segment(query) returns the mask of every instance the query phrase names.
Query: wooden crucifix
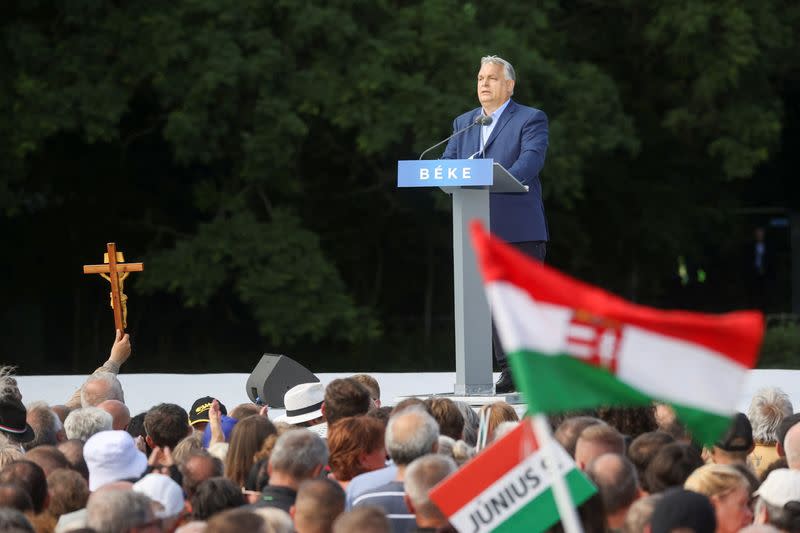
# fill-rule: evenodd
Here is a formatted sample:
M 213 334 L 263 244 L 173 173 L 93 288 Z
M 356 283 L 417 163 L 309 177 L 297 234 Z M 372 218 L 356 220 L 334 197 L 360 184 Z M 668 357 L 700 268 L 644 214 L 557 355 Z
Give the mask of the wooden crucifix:
M 83 265 L 83 274 L 99 274 L 111 283 L 111 305 L 114 315 L 115 328 L 125 332 L 127 325 L 127 309 L 126 305 L 127 297 L 124 293 L 123 286 L 124 280 L 129 276 L 130 272 L 140 272 L 144 270 L 144 263 L 125 263 L 123 253 L 116 251 L 116 246 L 113 242 L 107 244 L 107 252 L 104 256 L 104 264 L 98 265 Z

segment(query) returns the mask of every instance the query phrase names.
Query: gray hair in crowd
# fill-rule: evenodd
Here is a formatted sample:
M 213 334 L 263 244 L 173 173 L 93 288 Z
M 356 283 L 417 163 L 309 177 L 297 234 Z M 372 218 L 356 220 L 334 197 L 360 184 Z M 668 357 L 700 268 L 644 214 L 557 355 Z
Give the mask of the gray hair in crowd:
M 0 531 L 12 533 L 34 533 L 35 531 L 31 523 L 22 512 L 16 509 L 8 508 L 0 508 Z
M 104 401 L 113 399 L 124 403 L 124 395 L 122 386 L 116 375 L 110 372 L 101 371 L 95 373 L 88 377 L 81 387 L 80 397 L 82 407 L 96 406 Z M 106 394 L 98 395 L 87 389 L 87 385 L 95 382 L 103 382 L 108 386 L 108 390 Z
M 783 418 L 793 413 L 792 403 L 788 395 L 778 387 L 766 387 L 758 390 L 753 397 L 747 412 L 747 416 L 752 426 L 754 440 L 758 443 L 767 444 L 775 444 L 777 440 L 777 429 Z
M 586 473 L 598 488 L 607 514 L 616 513 L 628 507 L 636 500 L 639 493 L 638 475 L 635 466 L 626 456 L 615 454 L 603 454 L 595 459 L 588 465 Z
M 429 518 L 442 517 L 442 513 L 429 497 L 430 490 L 439 483 L 457 470 L 456 464 L 452 458 L 438 454 L 429 454 L 411 461 L 406 471 L 404 479 L 404 489 L 415 509 L 417 515 Z
M 260 507 L 252 510 L 252 512 L 262 517 L 274 533 L 293 533 L 294 529 L 291 516 L 286 512 L 281 509 L 274 507 Z
M 18 460 L 24 459 L 24 453 L 17 444 L 12 444 L 7 442 L 0 446 L 0 469 L 4 468 L 8 464 Z
M 784 506 L 780 506 L 774 505 L 768 502 L 761 497 L 758 497 L 755 503 L 753 514 L 757 517 L 766 511 L 766 515 L 768 518 L 768 523 L 783 531 L 798 531 L 800 528 L 800 515 L 796 506 L 797 502 L 789 502 Z
M 640 533 L 645 530 L 645 526 L 649 524 L 656 505 L 663 496 L 663 493 L 656 493 L 638 499 L 629 508 L 624 521 L 623 525 L 621 529 L 622 533 Z
M 480 423 L 480 418 L 477 412 L 467 403 L 463 401 L 455 401 L 455 403 L 464 418 L 465 423 L 463 430 L 463 441 L 470 446 L 474 447 L 477 443 L 477 434 Z
M 27 407 L 27 414 L 28 422 L 34 430 L 35 435 L 34 439 L 27 443 L 22 444 L 26 451 L 41 445 L 52 445 L 54 446 L 58 444 L 58 434 L 63 428 L 61 421 L 45 402 L 40 402 L 33 403 Z
M 514 69 L 510 62 L 498 56 L 494 55 L 489 55 L 481 58 L 481 66 L 488 64 L 497 64 L 503 66 L 505 78 L 509 80 L 516 80 L 515 70 Z
M 71 412 L 67 417 L 64 424 L 64 428 L 68 439 L 78 439 L 85 442 L 93 435 L 102 431 L 107 431 L 112 429 L 113 419 L 111 415 L 105 411 L 96 407 L 84 407 Z
M 288 474 L 299 480 L 306 479 L 312 476 L 315 468 L 321 465 L 325 466 L 328 462 L 329 452 L 326 444 L 318 434 L 306 429 L 292 429 L 278 437 L 269 459 L 272 469 Z
M 423 408 L 416 406 L 412 406 L 391 417 L 387 425 L 385 436 L 385 443 L 388 454 L 397 465 L 407 465 L 417 458 L 432 452 L 436 442 L 438 445 L 439 427 L 435 419 Z M 417 431 L 404 431 L 398 435 L 398 424 L 408 418 L 416 418 Z
M 21 401 L 22 396 L 19 390 L 17 382 L 14 376 L 15 367 L 11 366 L 0 366 L 0 401 L 9 398 L 14 398 Z
M 93 529 L 98 533 L 125 533 L 132 529 L 146 524 L 154 519 L 150 499 L 141 493 L 123 490 L 103 490 L 92 494 L 89 498 L 86 508 L 87 526 Z

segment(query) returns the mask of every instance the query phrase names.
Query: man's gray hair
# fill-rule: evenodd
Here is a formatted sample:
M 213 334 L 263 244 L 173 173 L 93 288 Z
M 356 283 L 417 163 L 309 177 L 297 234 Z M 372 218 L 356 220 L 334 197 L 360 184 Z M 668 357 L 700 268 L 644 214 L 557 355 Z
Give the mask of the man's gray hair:
M 21 401 L 22 396 L 19 390 L 17 382 L 14 376 L 15 367 L 11 366 L 0 366 L 0 400 L 4 400 L 10 398 L 14 398 Z
M 63 428 L 61 421 L 45 402 L 40 402 L 33 403 L 27 407 L 27 417 L 29 425 L 33 428 L 35 434 L 34 439 L 29 442 L 23 444 L 24 450 L 29 450 L 41 445 L 52 445 L 54 446 L 58 444 L 58 434 Z
M 627 508 L 636 500 L 639 493 L 638 475 L 635 467 L 629 459 L 619 454 L 603 454 L 592 461 L 587 468 L 586 473 L 598 488 L 601 496 L 606 514 L 611 515 Z
M 474 447 L 477 443 L 477 433 L 480 422 L 480 418 L 478 414 L 467 402 L 461 401 L 455 401 L 455 403 L 464 418 L 465 423 L 463 430 L 463 441 L 469 445 Z
M 30 522 L 22 512 L 16 509 L 10 508 L 0 508 L 0 531 L 4 532 L 23 533 L 34 533 L 35 530 Z
M 64 428 L 68 439 L 78 439 L 85 442 L 93 435 L 102 431 L 107 431 L 112 429 L 113 419 L 111 415 L 105 411 L 96 407 L 85 407 L 71 412 L 67 417 L 64 424 Z
M 504 69 L 504 74 L 506 79 L 511 80 L 516 80 L 515 70 L 511 63 L 500 57 L 495 55 L 489 55 L 481 58 L 481 66 L 488 64 L 495 64 L 502 65 Z
M 92 494 L 89 498 L 86 508 L 87 526 L 93 529 L 98 533 L 123 533 L 152 521 L 154 517 L 150 499 L 139 492 L 120 490 L 103 490 Z
M 414 507 L 416 515 L 431 519 L 444 518 L 440 510 L 429 498 L 429 493 L 432 488 L 457 470 L 456 464 L 452 458 L 438 454 L 429 454 L 411 461 L 406 471 L 404 479 L 404 489 Z
M 752 427 L 754 440 L 761 444 L 775 444 L 777 440 L 777 429 L 783 418 L 793 413 L 792 403 L 788 395 L 778 387 L 767 387 L 758 390 L 752 398 L 747 414 Z
M 663 492 L 653 494 L 640 498 L 634 502 L 628 510 L 623 525 L 621 529 L 622 533 L 641 533 L 650 522 L 653 513 L 656 505 L 663 496 Z
M 82 386 L 80 394 L 82 407 L 96 406 L 107 400 L 117 400 L 124 403 L 124 395 L 122 386 L 116 375 L 110 372 L 100 371 L 89 376 Z M 87 390 L 87 385 L 96 382 L 100 382 L 105 383 L 108 387 L 106 394 L 98 394 L 91 391 Z
M 329 454 L 327 445 L 319 435 L 307 429 L 291 429 L 277 439 L 269 460 L 272 469 L 289 475 L 299 481 L 309 478 L 314 475 L 314 470 L 319 466 L 327 466 Z
M 758 497 L 754 507 L 754 516 L 759 516 L 766 510 L 767 523 L 781 530 L 788 531 L 797 531 L 800 527 L 800 502 L 791 501 L 781 507 L 776 505 L 771 504 L 761 497 Z
M 396 465 L 407 465 L 417 458 L 432 452 L 439 436 L 439 426 L 435 419 L 422 408 L 417 406 L 412 406 L 391 417 L 386 428 L 385 441 L 387 451 Z
M 19 444 L 7 442 L 4 444 L 0 445 L 0 469 L 4 468 L 7 465 L 15 461 L 24 459 L 24 454 Z

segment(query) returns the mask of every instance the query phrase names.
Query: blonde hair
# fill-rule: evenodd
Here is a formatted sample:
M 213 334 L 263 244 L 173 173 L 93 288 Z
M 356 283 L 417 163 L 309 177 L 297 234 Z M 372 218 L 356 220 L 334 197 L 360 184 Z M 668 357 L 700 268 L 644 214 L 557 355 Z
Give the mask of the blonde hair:
M 713 464 L 707 464 L 695 470 L 687 479 L 684 484 L 684 488 L 710 497 L 715 496 L 722 496 L 740 487 L 745 488 L 749 493 L 750 487 L 748 480 L 735 468 L 729 465 Z

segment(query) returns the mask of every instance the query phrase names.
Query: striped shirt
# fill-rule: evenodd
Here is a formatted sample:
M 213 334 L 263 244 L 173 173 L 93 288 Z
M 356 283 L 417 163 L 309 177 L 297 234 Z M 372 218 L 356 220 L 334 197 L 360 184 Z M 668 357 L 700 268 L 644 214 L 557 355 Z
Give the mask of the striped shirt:
M 393 481 L 366 492 L 357 497 L 352 504 L 354 508 L 365 506 L 374 506 L 383 509 L 387 516 L 391 524 L 393 533 L 410 533 L 416 526 L 416 522 L 415 515 L 410 512 L 407 507 L 404 500 L 404 483 L 399 481 Z

